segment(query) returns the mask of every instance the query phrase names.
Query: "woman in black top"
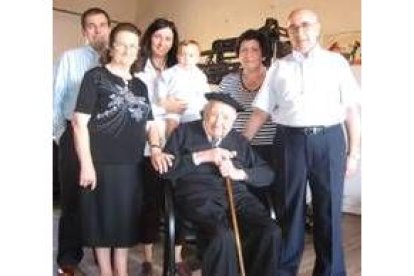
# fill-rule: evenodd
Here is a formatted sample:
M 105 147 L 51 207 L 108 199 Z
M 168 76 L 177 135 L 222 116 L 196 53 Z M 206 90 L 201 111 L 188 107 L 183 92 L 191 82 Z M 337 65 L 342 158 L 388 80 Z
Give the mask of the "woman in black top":
M 138 55 L 140 31 L 131 23 L 120 23 L 111 31 L 108 52 L 103 58 L 103 65 L 90 70 L 86 73 L 82 82 L 72 123 L 74 133 L 75 145 L 80 167 L 79 184 L 82 188 L 80 202 L 83 245 L 95 248 L 101 276 L 106 275 L 127 275 L 127 260 L 128 248 L 138 243 L 138 225 L 142 195 L 141 188 L 142 177 L 139 164 L 143 161 L 143 157 L 146 135 L 152 145 L 159 145 L 158 133 L 150 122 L 152 115 L 146 85 L 134 75 Z M 161 153 L 160 148 L 154 147 L 150 151 L 154 162 Z M 112 267 L 110 257 L 111 248 L 114 248 L 114 262 Z

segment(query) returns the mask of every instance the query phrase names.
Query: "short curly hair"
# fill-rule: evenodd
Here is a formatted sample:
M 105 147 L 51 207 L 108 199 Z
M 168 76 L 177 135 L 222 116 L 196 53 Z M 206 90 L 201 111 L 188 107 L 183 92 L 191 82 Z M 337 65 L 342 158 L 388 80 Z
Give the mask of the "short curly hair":
M 268 48 L 266 39 L 265 35 L 261 32 L 257 30 L 252 29 L 248 29 L 239 36 L 237 40 L 236 47 L 235 52 L 236 50 L 236 55 L 239 56 L 240 47 L 243 41 L 254 40 L 258 42 L 260 48 L 263 56 L 268 52 Z

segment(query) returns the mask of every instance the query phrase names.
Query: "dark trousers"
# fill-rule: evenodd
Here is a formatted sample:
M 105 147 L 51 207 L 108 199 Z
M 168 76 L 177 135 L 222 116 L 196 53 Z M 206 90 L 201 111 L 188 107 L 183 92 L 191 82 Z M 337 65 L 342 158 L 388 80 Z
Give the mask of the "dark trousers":
M 335 125 L 315 134 L 303 133 L 282 126 L 278 127 L 274 141 L 274 159 L 276 170 L 275 195 L 282 226 L 283 238 L 283 243 L 280 262 L 280 275 L 297 275 L 299 265 L 304 247 L 306 205 L 306 184 L 309 182 L 311 192 L 314 221 L 313 235 L 316 258 L 313 275 L 321 276 L 346 275 L 345 270 L 342 244 L 341 213 L 346 153 L 345 139 L 341 125 Z
M 198 194 L 193 196 L 177 197 L 176 202 L 178 211 L 185 218 L 189 220 L 195 225 L 196 229 L 202 257 L 202 275 L 209 276 L 239 276 L 238 263 L 235 243 L 233 233 L 229 219 L 229 208 L 227 202 L 226 194 L 207 194 Z M 272 276 L 277 275 L 277 267 L 281 243 L 281 232 L 275 221 L 271 220 L 265 208 L 254 195 L 247 192 L 234 193 L 234 198 L 243 247 L 244 260 L 246 271 L 246 275 L 254 276 L 258 275 L 265 276 Z
M 144 162 L 142 168 L 144 172 L 143 175 L 143 203 L 140 221 L 141 230 L 140 231 L 140 242 L 145 244 L 154 243 L 159 240 L 159 234 L 161 213 L 163 198 L 163 188 L 162 184 L 164 180 L 160 178 L 158 174 L 154 169 L 151 164 L 149 157 L 145 157 Z
M 168 180 L 161 178 L 158 172 L 156 172 L 152 165 L 149 157 L 145 157 L 144 162 L 141 168 L 143 171 L 143 204 L 140 219 L 140 234 L 139 239 L 140 243 L 147 244 L 158 242 L 160 238 L 160 230 L 161 216 L 163 212 L 164 194 L 164 186 Z M 187 232 L 184 228 L 181 220 L 178 215 L 176 218 L 176 244 L 183 244 Z
M 252 147 L 257 154 L 265 161 L 266 161 L 269 166 L 272 167 L 272 158 L 273 160 L 272 150 L 273 146 L 271 145 L 252 145 Z M 248 186 L 248 190 L 258 198 L 265 206 L 268 204 L 266 198 L 265 193 L 269 193 L 272 189 L 272 187 L 270 186 L 260 187 Z
M 61 215 L 59 221 L 57 261 L 58 265 L 77 265 L 81 260 L 83 256 L 80 219 L 79 208 L 80 189 L 79 186 L 79 167 L 74 146 L 73 135 L 71 127 L 69 123 L 67 128 L 60 140 L 59 149 L 59 172 L 61 187 Z
M 55 141 L 53 141 L 53 204 L 55 205 L 60 199 L 60 187 L 61 185 L 59 179 L 58 159 L 59 153 L 58 154 L 59 148 L 59 147 Z

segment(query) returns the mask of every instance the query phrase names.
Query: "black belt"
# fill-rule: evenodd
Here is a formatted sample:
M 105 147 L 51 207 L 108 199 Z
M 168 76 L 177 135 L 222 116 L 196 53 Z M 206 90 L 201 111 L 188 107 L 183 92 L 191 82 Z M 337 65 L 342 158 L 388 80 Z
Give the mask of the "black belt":
M 330 129 L 332 127 L 319 126 L 299 127 L 291 127 L 280 125 L 278 125 L 276 129 L 285 132 L 285 133 L 298 134 L 307 135 L 305 136 L 311 135 L 322 134 L 326 132 L 326 130 Z

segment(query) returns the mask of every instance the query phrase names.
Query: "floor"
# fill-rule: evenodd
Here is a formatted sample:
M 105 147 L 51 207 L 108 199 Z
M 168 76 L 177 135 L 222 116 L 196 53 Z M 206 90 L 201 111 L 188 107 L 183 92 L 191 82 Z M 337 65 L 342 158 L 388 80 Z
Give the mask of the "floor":
M 344 247 L 347 271 L 348 276 L 361 276 L 361 216 L 345 214 L 343 219 L 344 239 Z M 313 263 L 315 259 L 312 243 L 312 235 L 306 235 L 305 250 L 303 256 L 299 273 L 299 276 L 310 276 L 312 271 Z M 129 276 L 140 276 L 140 265 L 142 261 L 142 247 L 139 245 L 131 249 L 129 256 Z M 80 265 L 81 271 L 87 276 L 99 276 L 97 268 L 94 264 L 92 255 L 90 249 L 85 249 L 85 255 Z M 162 245 L 160 243 L 155 245 L 155 250 L 154 254 L 155 260 L 154 271 L 156 276 L 162 275 Z M 57 208 L 54 212 L 53 221 L 53 256 L 55 261 L 57 246 L 57 224 L 59 215 L 59 211 Z M 193 271 L 193 276 L 200 276 L 201 274 L 200 270 Z M 55 276 L 57 267 L 53 260 L 54 267 L 52 268 Z M 191 260 L 190 261 L 191 265 L 195 265 Z

